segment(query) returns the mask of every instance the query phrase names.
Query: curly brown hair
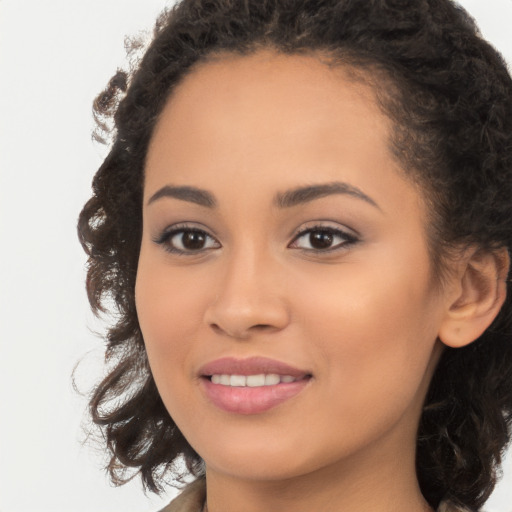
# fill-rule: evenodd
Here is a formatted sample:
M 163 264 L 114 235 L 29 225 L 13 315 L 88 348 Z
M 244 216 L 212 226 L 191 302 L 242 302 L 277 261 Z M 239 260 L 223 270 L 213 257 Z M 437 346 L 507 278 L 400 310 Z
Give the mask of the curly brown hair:
M 435 267 L 441 274 L 444 254 L 454 245 L 470 243 L 488 250 L 512 246 L 512 80 L 500 55 L 481 38 L 473 21 L 464 10 L 450 0 L 184 0 L 158 17 L 153 40 L 138 64 L 130 72 L 118 71 L 93 105 L 99 129 L 108 132 L 109 120 L 113 120 L 111 150 L 93 180 L 93 195 L 80 214 L 78 228 L 80 240 L 88 256 L 87 292 L 94 312 L 113 311 L 115 320 L 106 335 L 109 372 L 93 391 L 89 407 L 94 422 L 102 428 L 112 456 L 108 468 L 115 483 L 122 483 L 139 472 L 146 487 L 158 493 L 166 474 L 177 474 L 182 458 L 194 476 L 203 473 L 202 461 L 185 439 L 163 406 L 150 371 L 135 308 L 134 292 L 142 226 L 142 197 L 145 157 L 155 124 L 170 94 L 192 67 L 215 54 L 230 52 L 245 55 L 265 47 L 290 55 L 314 51 L 355 70 L 355 74 L 375 87 L 382 109 L 394 121 L 393 150 L 409 177 L 421 184 L 431 207 L 430 249 Z M 512 296 L 510 289 L 499 317 L 480 338 L 465 348 L 445 349 L 428 392 L 417 438 L 417 471 L 422 493 L 433 508 L 444 498 L 475 511 L 487 500 L 495 485 L 503 452 L 509 441 L 512 416 Z

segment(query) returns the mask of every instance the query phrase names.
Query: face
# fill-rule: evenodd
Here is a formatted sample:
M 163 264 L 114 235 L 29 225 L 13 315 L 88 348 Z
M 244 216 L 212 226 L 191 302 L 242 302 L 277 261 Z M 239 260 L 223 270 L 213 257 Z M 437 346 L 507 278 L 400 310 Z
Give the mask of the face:
M 263 51 L 247 57 L 227 56 L 196 67 L 173 93 L 158 122 L 147 156 L 143 214 L 143 234 L 136 287 L 137 310 L 153 375 L 168 412 L 211 471 L 241 478 L 271 480 L 289 478 L 328 468 L 342 468 L 358 459 L 371 463 L 401 454 L 413 465 L 415 436 L 422 403 L 439 352 L 436 340 L 446 301 L 433 281 L 426 242 L 426 215 L 420 194 L 405 178 L 389 149 L 390 122 L 380 111 L 369 88 L 348 78 L 343 69 L 331 69 L 312 56 L 282 56 Z

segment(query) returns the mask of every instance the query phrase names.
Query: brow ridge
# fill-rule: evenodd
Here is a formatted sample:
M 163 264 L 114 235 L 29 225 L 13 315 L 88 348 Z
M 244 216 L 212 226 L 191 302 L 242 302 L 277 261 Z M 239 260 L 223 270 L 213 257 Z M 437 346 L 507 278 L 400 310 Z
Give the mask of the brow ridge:
M 341 182 L 326 183 L 302 186 L 276 194 L 274 200 L 274 204 L 279 208 L 288 208 L 296 206 L 324 197 L 337 194 L 348 195 L 362 200 L 381 210 L 376 202 L 358 188 L 347 183 Z M 214 196 L 211 192 L 192 186 L 180 186 L 166 185 L 155 192 L 149 199 L 147 203 L 148 205 L 162 198 L 167 197 L 194 203 L 209 208 L 214 208 L 218 205 Z
M 158 190 L 148 199 L 147 204 L 149 205 L 158 200 L 166 197 L 194 203 L 209 208 L 215 208 L 217 204 L 216 200 L 212 193 L 196 187 L 188 186 L 182 186 L 166 185 Z
M 380 210 L 379 206 L 373 199 L 364 193 L 358 188 L 347 183 L 341 182 L 332 182 L 328 183 L 309 185 L 300 187 L 277 194 L 274 201 L 275 205 L 280 208 L 288 208 L 300 205 L 329 195 L 340 194 L 348 195 L 362 200 L 370 204 Z

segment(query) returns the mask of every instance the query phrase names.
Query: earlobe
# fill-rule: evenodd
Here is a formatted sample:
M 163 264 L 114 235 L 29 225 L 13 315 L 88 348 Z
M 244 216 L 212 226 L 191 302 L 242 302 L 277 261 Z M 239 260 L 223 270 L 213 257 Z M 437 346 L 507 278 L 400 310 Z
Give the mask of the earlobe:
M 470 344 L 483 334 L 497 316 L 506 298 L 506 280 L 510 263 L 507 248 L 492 250 L 474 250 L 461 259 L 453 288 L 456 292 L 449 301 L 447 310 L 439 331 L 439 338 L 444 344 L 453 348 L 458 348 Z

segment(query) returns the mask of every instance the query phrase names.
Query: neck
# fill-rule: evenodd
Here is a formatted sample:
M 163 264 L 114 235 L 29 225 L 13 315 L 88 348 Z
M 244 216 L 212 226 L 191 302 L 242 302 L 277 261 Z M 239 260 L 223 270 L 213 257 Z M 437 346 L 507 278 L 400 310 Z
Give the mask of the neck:
M 325 512 L 339 512 L 343 511 L 362 512 L 433 512 L 421 494 L 416 477 L 414 455 L 397 452 L 395 457 L 384 456 L 376 459 L 375 454 L 369 459 L 359 455 L 348 460 L 301 476 L 274 481 L 265 481 L 241 478 L 223 473 L 206 467 L 208 512 L 279 512 L 291 510 L 295 512 L 309 512 L 313 510 L 321 510 Z

